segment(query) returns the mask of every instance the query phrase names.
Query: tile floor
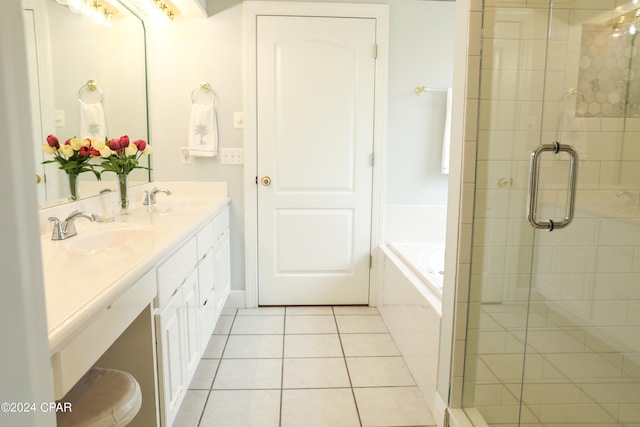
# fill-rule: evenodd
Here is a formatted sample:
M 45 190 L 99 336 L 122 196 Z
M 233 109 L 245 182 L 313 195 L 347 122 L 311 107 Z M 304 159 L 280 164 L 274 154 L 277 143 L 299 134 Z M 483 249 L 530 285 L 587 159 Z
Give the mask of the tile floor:
M 276 307 L 249 309 L 224 309 L 188 390 L 173 427 L 215 426 L 246 427 L 324 427 L 431 426 L 435 424 L 413 379 L 376 309 L 368 307 Z

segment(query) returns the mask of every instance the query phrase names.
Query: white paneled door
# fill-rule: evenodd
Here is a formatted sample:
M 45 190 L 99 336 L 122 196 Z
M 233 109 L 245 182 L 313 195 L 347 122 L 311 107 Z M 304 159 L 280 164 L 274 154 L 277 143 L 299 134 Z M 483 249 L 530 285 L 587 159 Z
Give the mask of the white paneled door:
M 368 304 L 369 295 L 375 60 L 375 19 L 281 16 L 257 16 L 257 142 L 258 228 L 258 272 L 260 305 Z

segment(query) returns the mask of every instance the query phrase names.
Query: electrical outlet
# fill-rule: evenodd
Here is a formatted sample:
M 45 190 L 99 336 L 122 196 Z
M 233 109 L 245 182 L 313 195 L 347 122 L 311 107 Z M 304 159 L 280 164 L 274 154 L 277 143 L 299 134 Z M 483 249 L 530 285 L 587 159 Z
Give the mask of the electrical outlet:
M 220 148 L 220 164 L 227 164 L 240 165 L 244 163 L 243 154 L 243 148 Z
M 184 147 L 181 150 L 180 155 L 180 159 L 182 164 L 190 164 L 191 162 L 191 157 L 188 148 Z

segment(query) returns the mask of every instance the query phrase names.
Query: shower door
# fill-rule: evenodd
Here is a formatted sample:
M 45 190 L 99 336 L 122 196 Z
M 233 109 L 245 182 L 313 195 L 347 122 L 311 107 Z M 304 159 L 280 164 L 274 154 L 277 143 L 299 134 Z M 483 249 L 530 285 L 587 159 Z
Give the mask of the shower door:
M 506 426 L 640 426 L 640 67 L 637 55 L 638 1 L 604 0 L 486 0 L 483 12 L 483 33 L 473 241 L 463 396 L 463 408 L 475 425 Z

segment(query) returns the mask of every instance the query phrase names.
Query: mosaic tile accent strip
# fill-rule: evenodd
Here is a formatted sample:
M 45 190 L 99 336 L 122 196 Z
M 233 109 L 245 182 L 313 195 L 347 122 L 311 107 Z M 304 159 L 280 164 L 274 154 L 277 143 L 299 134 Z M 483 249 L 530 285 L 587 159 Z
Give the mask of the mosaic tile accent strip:
M 578 88 L 579 94 L 576 101 L 576 117 L 585 117 L 613 118 L 632 117 L 640 117 L 640 66 L 636 60 L 637 50 L 635 43 L 635 37 L 626 34 L 619 37 L 613 37 L 613 30 L 611 26 L 597 25 L 584 25 L 582 33 L 581 52 L 578 81 Z

